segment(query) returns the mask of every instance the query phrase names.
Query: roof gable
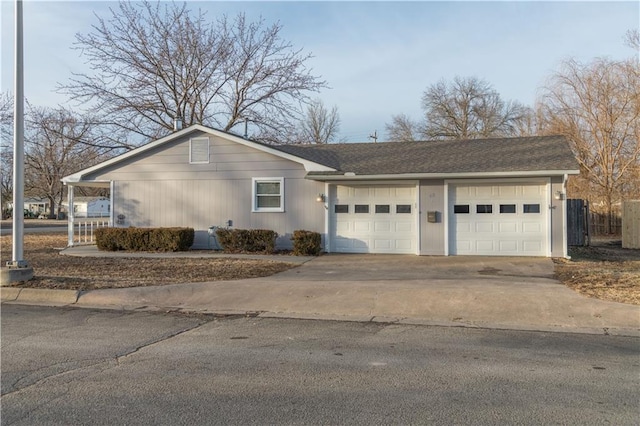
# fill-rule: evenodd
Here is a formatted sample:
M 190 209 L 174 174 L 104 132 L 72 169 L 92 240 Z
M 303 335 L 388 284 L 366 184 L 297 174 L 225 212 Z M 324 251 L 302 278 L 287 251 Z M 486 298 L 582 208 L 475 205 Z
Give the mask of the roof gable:
M 298 163 L 303 165 L 306 171 L 311 172 L 331 172 L 336 170 L 325 165 L 303 157 L 299 157 L 281 150 L 276 149 L 272 146 L 249 140 L 240 137 L 232 134 L 197 124 L 173 133 L 163 138 L 153 141 L 121 155 L 117 156 L 91 167 L 87 168 L 65 177 L 61 180 L 65 183 L 81 182 L 85 176 L 96 173 L 123 162 L 127 161 L 131 161 L 151 151 L 187 136 L 191 133 L 200 132 L 219 137 L 269 154 Z

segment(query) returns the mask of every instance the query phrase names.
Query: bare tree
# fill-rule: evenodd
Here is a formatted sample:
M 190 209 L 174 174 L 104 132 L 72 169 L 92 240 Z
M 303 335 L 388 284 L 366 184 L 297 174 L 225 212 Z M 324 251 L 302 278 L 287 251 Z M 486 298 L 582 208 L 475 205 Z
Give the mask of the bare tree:
M 581 63 L 575 60 L 569 60 L 564 63 L 561 70 L 554 74 L 545 88 L 541 101 L 548 132 L 566 135 L 573 147 L 582 171 L 581 178 L 574 182 L 574 196 L 589 199 L 593 207 L 611 215 L 614 203 L 640 191 L 640 98 L 640 67 L 635 60 L 617 61 L 605 59 L 596 59 L 589 63 Z
M 423 136 L 428 139 L 465 139 L 508 136 L 517 135 L 519 123 L 526 114 L 526 108 L 518 102 L 512 101 L 504 102 L 496 90 L 486 81 L 474 77 L 466 78 L 456 77 L 450 84 L 443 80 L 427 88 L 423 95 L 422 106 L 425 112 L 425 121 L 423 131 Z
M 5 209 L 8 203 L 12 201 L 13 195 L 13 107 L 13 98 L 9 92 L 2 92 L 0 95 L 0 207 L 4 219 L 5 213 Z
M 625 44 L 629 47 L 635 50 L 637 54 L 640 54 L 640 31 L 636 29 L 637 30 L 630 30 L 626 32 L 625 37 Z
M 338 135 L 340 124 L 340 119 L 337 106 L 333 106 L 330 111 L 326 108 L 321 100 L 315 99 L 308 104 L 304 117 L 300 122 L 299 128 L 294 137 L 294 143 L 313 144 L 326 144 L 334 141 Z
M 409 117 L 404 114 L 401 114 L 392 116 L 392 122 L 385 124 L 388 139 L 392 141 L 414 141 L 419 139 L 420 130 L 417 122 L 412 121 Z
M 100 18 L 90 34 L 77 34 L 77 46 L 91 68 L 91 74 L 78 74 L 58 88 L 80 102 L 92 102 L 93 111 L 102 113 L 104 122 L 132 133 L 145 140 L 157 138 L 172 132 L 174 118 L 180 118 L 186 126 L 199 123 L 227 131 L 248 119 L 256 129 L 256 138 L 277 139 L 292 129 L 301 112 L 301 103 L 307 102 L 307 94 L 326 86 L 325 82 L 312 75 L 306 64 L 310 56 L 281 38 L 281 24 L 266 25 L 265 21 L 248 22 L 243 13 L 231 20 L 224 15 L 215 21 L 207 20 L 204 12 L 191 13 L 186 4 L 121 1 L 108 19 Z
M 50 216 L 55 217 L 55 206 L 59 215 L 64 193 L 64 188 L 61 182 L 62 177 L 94 164 L 101 160 L 100 151 L 94 147 L 82 142 L 91 140 L 92 125 L 65 109 L 38 108 L 29 106 L 25 126 L 25 193 L 35 197 L 48 198 L 50 207 Z

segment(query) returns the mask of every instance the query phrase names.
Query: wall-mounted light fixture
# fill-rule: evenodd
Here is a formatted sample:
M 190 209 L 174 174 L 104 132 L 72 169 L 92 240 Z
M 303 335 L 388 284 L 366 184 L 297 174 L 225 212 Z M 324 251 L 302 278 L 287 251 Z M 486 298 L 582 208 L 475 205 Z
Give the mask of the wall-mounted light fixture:
M 562 200 L 564 196 L 564 193 L 561 191 L 556 191 L 554 194 L 554 199 L 558 200 Z
M 317 195 L 316 201 L 320 203 L 321 202 L 325 202 L 326 200 L 326 195 L 321 193 Z

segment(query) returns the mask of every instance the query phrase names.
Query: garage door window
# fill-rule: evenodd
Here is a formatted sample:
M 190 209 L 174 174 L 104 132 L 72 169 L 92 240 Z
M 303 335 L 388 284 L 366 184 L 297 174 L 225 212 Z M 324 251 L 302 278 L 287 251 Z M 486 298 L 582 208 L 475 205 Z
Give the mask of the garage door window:
M 337 213 L 348 213 L 349 211 L 349 206 L 346 204 L 338 204 L 334 206 L 334 212 Z
M 501 214 L 510 213 L 516 213 L 516 205 L 514 204 L 500 204 L 500 212 Z
M 400 205 L 396 205 L 396 213 L 399 214 L 411 214 L 411 205 L 409 204 L 406 205 L 404 204 Z
M 386 214 L 390 213 L 390 205 L 376 205 L 375 208 L 375 213 L 378 214 Z
M 492 213 L 492 205 L 490 204 L 478 204 L 476 207 L 476 213 L 481 214 Z
M 470 210 L 469 209 L 469 205 L 454 205 L 454 213 L 457 214 L 468 214 Z
M 355 207 L 355 213 L 361 213 L 368 214 L 369 212 L 369 205 L 362 205 L 356 204 Z
M 526 213 L 540 213 L 540 204 L 524 204 L 523 207 L 523 212 Z

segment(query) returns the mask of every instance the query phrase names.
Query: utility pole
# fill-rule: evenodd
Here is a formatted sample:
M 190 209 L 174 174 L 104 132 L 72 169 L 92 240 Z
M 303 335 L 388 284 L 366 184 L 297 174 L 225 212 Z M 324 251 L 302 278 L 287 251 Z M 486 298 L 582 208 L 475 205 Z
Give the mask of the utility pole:
M 33 278 L 33 270 L 23 258 L 24 238 L 24 117 L 24 87 L 23 52 L 23 13 L 22 0 L 15 0 L 15 36 L 14 115 L 13 201 L 12 240 L 12 261 L 7 264 L 7 270 L 2 272 L 1 284 L 19 281 L 25 281 Z
M 377 143 L 378 136 L 377 135 L 377 129 L 376 131 L 375 129 L 373 134 L 369 136 L 369 139 L 373 139 L 375 144 L 376 143 Z

